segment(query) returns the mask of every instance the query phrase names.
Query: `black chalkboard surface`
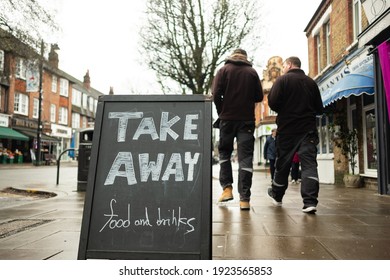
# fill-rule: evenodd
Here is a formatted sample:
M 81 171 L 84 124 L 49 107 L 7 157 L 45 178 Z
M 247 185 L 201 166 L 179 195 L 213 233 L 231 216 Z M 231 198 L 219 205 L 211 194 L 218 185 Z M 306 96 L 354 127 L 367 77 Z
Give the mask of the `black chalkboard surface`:
M 96 118 L 80 239 L 78 259 L 211 259 L 211 102 L 204 96 L 149 95 L 143 96 L 119 95 L 117 96 L 104 96 L 99 100 Z

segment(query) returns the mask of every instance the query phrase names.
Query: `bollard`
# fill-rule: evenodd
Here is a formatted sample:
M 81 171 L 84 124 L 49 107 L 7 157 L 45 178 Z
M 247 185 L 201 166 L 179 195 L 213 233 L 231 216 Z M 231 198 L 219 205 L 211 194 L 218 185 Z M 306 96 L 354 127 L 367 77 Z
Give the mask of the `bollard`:
M 58 156 L 57 163 L 57 176 L 56 185 L 60 184 L 59 183 L 59 176 L 60 162 L 61 156 L 65 153 L 72 150 L 75 151 L 79 150 L 74 148 L 70 148 L 65 150 Z

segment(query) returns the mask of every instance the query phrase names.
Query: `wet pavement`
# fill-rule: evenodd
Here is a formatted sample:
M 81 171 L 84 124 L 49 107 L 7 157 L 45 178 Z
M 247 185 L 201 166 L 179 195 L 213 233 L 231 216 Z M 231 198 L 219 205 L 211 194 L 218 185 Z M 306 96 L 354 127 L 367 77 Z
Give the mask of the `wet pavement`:
M 241 211 L 239 207 L 238 192 L 234 189 L 235 200 L 224 203 L 216 203 L 221 191 L 217 178 L 219 170 L 218 166 L 213 166 L 212 237 L 212 257 L 217 260 L 226 259 L 260 259 L 273 260 L 282 259 L 305 260 L 331 260 L 335 259 L 364 260 L 390 259 L 390 196 L 380 196 L 375 190 L 346 188 L 342 186 L 328 185 L 321 185 L 318 210 L 315 215 L 303 213 L 299 189 L 299 185 L 290 185 L 283 202 L 283 207 L 274 207 L 265 193 L 271 180 L 260 168 L 254 174 L 250 211 Z M 0 260 L 41 260 L 45 259 L 64 260 L 76 260 L 77 257 L 85 192 L 77 192 L 77 163 L 61 164 L 59 185 L 56 185 L 56 166 L 47 166 L 35 167 L 30 165 L 0 166 L 0 190 L 8 187 L 39 190 L 57 193 L 56 197 L 42 199 L 32 198 L 13 198 L 0 196 Z

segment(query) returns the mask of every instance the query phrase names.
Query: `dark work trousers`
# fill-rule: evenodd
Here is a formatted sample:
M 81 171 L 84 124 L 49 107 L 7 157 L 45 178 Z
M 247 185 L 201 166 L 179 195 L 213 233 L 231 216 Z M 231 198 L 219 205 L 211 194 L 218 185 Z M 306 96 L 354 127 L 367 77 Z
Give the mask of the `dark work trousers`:
M 288 186 L 288 178 L 292 160 L 295 152 L 297 152 L 299 156 L 301 165 L 301 195 L 303 200 L 304 206 L 314 206 L 318 205 L 319 181 L 317 166 L 317 153 L 318 135 L 316 131 L 301 135 L 278 135 L 276 139 L 276 147 L 277 157 L 275 165 L 276 169 L 274 179 L 272 185 L 272 189 L 276 196 L 276 200 L 281 200 L 283 197 Z
M 234 149 L 234 140 L 236 137 L 237 143 L 237 151 L 239 168 L 238 173 L 238 193 L 239 191 L 241 201 L 250 201 L 253 170 L 254 132 L 255 126 L 254 121 L 229 121 L 221 120 L 219 128 L 220 128 L 220 140 L 218 148 L 219 150 L 220 174 L 220 183 L 223 189 L 227 186 L 232 186 L 233 182 L 233 178 L 231 160 L 231 156 Z
M 275 159 L 271 159 L 269 160 L 270 166 L 271 181 L 274 177 L 275 169 Z
M 299 178 L 299 164 L 300 166 L 299 162 L 292 162 L 291 165 L 291 179 L 297 181 Z

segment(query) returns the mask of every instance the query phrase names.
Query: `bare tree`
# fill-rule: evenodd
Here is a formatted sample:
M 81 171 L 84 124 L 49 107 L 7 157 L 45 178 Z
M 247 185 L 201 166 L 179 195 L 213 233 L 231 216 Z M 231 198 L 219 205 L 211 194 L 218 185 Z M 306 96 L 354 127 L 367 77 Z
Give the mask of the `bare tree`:
M 59 28 L 55 20 L 55 12 L 54 10 L 42 5 L 43 0 L 0 0 L 0 39 L 1 43 L 0 47 L 17 52 L 21 55 L 29 56 L 33 53 L 40 50 L 41 42 L 47 40 L 52 33 L 58 31 Z
M 211 86 L 215 70 L 221 62 L 221 58 L 233 49 L 239 47 L 252 33 L 252 45 L 256 45 L 258 37 L 253 32 L 254 27 L 258 20 L 258 0 L 157 0 L 148 0 L 147 7 L 147 22 L 141 30 L 142 48 L 143 56 L 146 60 L 150 68 L 156 72 L 160 84 L 164 92 L 172 91 L 175 86 L 180 85 L 182 94 L 189 90 L 194 94 L 207 94 Z

